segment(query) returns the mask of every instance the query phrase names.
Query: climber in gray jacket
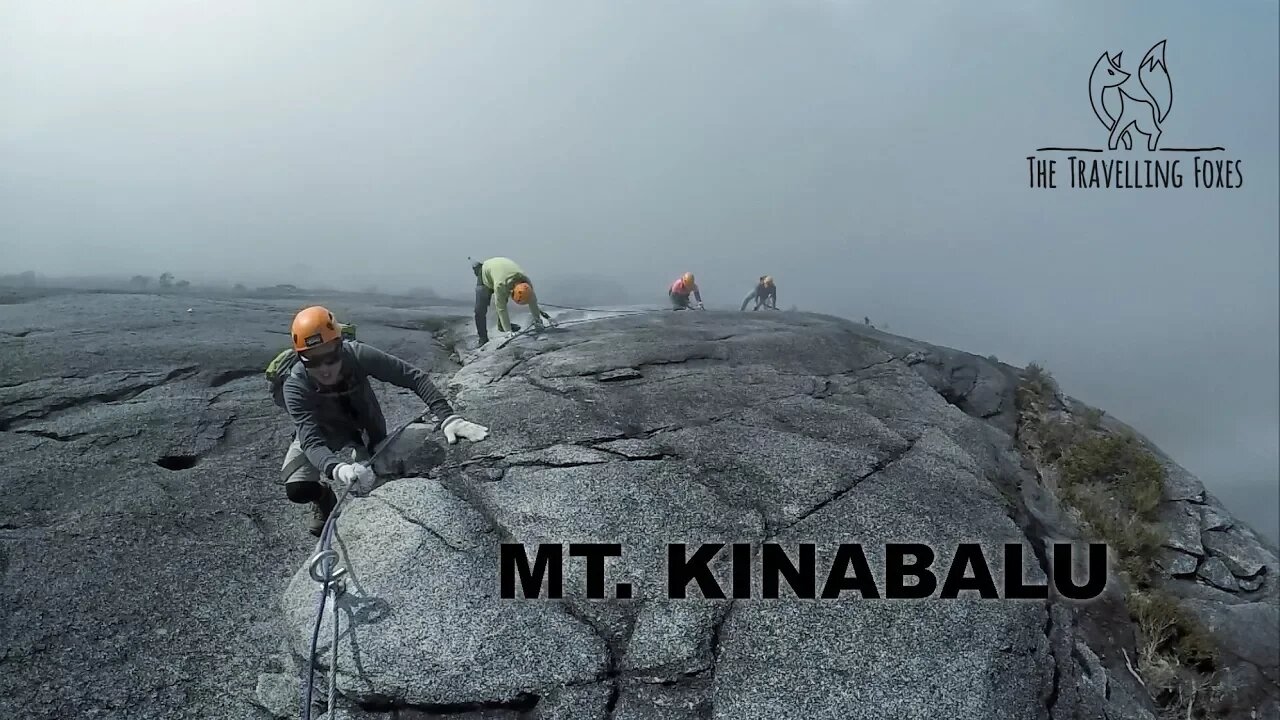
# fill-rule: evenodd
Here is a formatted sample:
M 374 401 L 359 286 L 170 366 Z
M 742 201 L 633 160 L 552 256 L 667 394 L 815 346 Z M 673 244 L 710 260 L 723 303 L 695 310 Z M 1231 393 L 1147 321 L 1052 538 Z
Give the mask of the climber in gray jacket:
M 282 470 L 287 495 L 294 503 L 313 503 L 313 515 L 309 530 L 318 536 L 338 499 L 327 481 L 339 481 L 348 487 L 357 482 L 368 488 L 374 482 L 373 471 L 365 464 L 354 461 L 356 456 L 369 457 L 387 437 L 386 421 L 369 379 L 377 379 L 415 392 L 435 416 L 445 419 L 440 427 L 451 445 L 460 437 L 476 443 L 486 437 L 489 429 L 460 417 L 423 371 L 395 356 L 360 341 L 343 338 L 332 312 L 316 305 L 299 312 L 292 324 L 293 347 L 299 358 L 283 382 L 282 392 L 286 409 L 295 425 L 295 436 L 287 452 Z
M 760 277 L 758 284 L 744 300 L 740 310 L 745 311 L 748 304 L 753 300 L 756 301 L 752 311 L 758 311 L 762 306 L 768 309 L 776 309 L 776 286 L 772 277 L 767 275 Z

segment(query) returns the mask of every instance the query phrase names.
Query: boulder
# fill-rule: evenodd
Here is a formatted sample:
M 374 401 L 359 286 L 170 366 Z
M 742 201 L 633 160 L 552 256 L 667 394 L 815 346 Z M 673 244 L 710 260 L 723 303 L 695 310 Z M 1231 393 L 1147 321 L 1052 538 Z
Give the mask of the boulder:
M 815 591 L 823 590 L 842 547 L 864 547 L 868 577 L 885 593 L 886 543 L 921 543 L 932 551 L 939 584 L 958 547 L 981 547 L 998 589 L 1016 571 L 1027 583 L 1044 583 L 1051 542 L 1085 539 L 1019 446 L 1012 368 L 825 316 L 797 313 L 639 313 L 583 322 L 473 351 L 451 326 L 464 312 L 398 308 L 346 296 L 334 310 L 359 326 L 360 338 L 424 367 L 466 416 L 491 427 L 484 443 L 445 445 L 435 417 L 414 424 L 374 463 L 381 477 L 370 494 L 343 503 L 333 549 L 346 572 L 320 620 L 315 675 L 322 691 L 332 651 L 337 650 L 338 706 L 330 719 L 503 720 L 958 717 L 1063 720 L 1082 717 L 1151 719 L 1155 709 L 1122 660 L 1135 641 L 1120 583 L 1111 582 L 1097 601 L 944 599 L 871 599 L 851 589 L 828 599 L 796 599 L 784 580 L 778 599 L 765 599 L 764 557 L 801 559 L 812 545 Z M 285 343 L 298 296 L 236 300 L 53 292 L 0 308 L 0 333 L 11 335 L 0 393 L 0 541 L 0 591 L 9 613 L 0 624 L 0 717 L 295 718 L 321 587 L 307 572 L 316 540 L 305 531 L 306 507 L 289 503 L 278 481 L 292 423 L 270 400 L 260 372 Z M 1174 467 L 1168 507 L 1175 539 L 1164 555 L 1165 586 L 1186 599 L 1226 649 L 1222 677 L 1234 699 L 1215 716 L 1244 720 L 1276 709 L 1276 551 L 1234 519 L 1192 477 Z M 628 598 L 588 598 L 585 558 L 566 556 L 564 597 L 501 598 L 501 547 L 617 542 L 624 552 L 603 562 L 608 592 L 627 586 Z M 708 565 L 711 585 L 687 584 L 687 598 L 667 597 L 668 547 L 672 544 L 730 543 Z M 420 416 L 423 403 L 408 390 L 376 385 L 390 427 Z M 749 598 L 732 598 L 738 561 L 750 566 Z M 1195 580 L 1200 569 L 1232 592 Z
M 1234 591 L 1239 589 L 1238 583 L 1225 564 L 1219 558 L 1211 557 L 1200 564 L 1197 572 L 1198 576 L 1212 586 L 1223 590 Z
M 1280 682 L 1280 606 L 1273 600 L 1228 605 L 1200 600 L 1185 600 L 1186 605 L 1215 637 L 1221 648 L 1228 656 L 1253 665 L 1272 682 Z
M 1161 508 L 1160 520 L 1167 531 L 1168 536 L 1165 545 L 1170 548 L 1201 558 L 1205 554 L 1201 538 L 1201 522 L 1199 510 L 1191 503 L 1179 501 L 1166 502 Z
M 1202 533 L 1201 537 L 1203 546 L 1212 556 L 1221 560 L 1235 576 L 1242 578 L 1254 578 L 1268 568 L 1274 573 L 1279 569 L 1276 556 L 1263 548 L 1255 539 L 1247 537 L 1237 528 L 1222 530 L 1209 530 Z
M 1071 649 L 1084 639 L 1054 602 L 930 598 L 908 601 L 867 598 L 853 590 L 825 600 L 798 600 L 784 581 L 778 599 L 765 599 L 761 558 L 780 549 L 795 560 L 812 544 L 816 592 L 821 593 L 841 546 L 862 545 L 871 575 L 884 592 L 887 543 L 922 543 L 934 552 L 938 583 L 962 543 L 981 547 L 998 586 L 1014 571 L 1030 584 L 1047 582 L 1040 558 L 1044 538 L 1027 535 L 1030 514 L 1015 507 L 1026 479 L 1008 434 L 984 418 L 1000 403 L 982 401 L 988 363 L 947 350 L 944 367 L 980 369 L 939 375 L 902 360 L 902 347 L 832 319 L 800 314 L 732 317 L 692 314 L 613 318 L 479 352 L 450 381 L 460 406 L 478 408 L 492 435 L 482 444 L 456 446 L 428 477 L 391 480 L 341 516 L 341 551 L 359 588 L 344 603 L 380 605 L 338 642 L 339 689 L 349 699 L 391 708 L 506 707 L 532 696 L 538 708 L 571 688 L 602 688 L 617 718 L 697 718 L 711 712 L 737 718 L 885 717 L 1066 718 L 1098 710 L 1144 719 L 1144 702 Z M 564 598 L 500 600 L 495 577 L 503 541 L 531 551 L 539 543 L 618 542 L 623 553 L 604 562 L 609 593 L 625 584 L 629 598 L 588 599 L 584 561 L 564 564 Z M 710 565 L 711 590 L 689 582 L 687 599 L 672 599 L 667 586 L 667 548 L 676 543 L 726 545 Z M 313 627 L 316 584 L 300 569 L 285 596 L 296 649 L 303 649 Z M 749 597 L 733 597 L 736 563 L 750 564 Z M 1092 691 L 1067 693 L 1089 672 Z M 938 390 L 949 381 L 971 402 Z M 1006 564 L 1005 546 L 1019 548 L 1015 566 Z
M 1168 574 L 1175 577 L 1195 574 L 1201 560 L 1195 556 L 1176 550 L 1164 548 L 1157 559 L 1157 564 Z

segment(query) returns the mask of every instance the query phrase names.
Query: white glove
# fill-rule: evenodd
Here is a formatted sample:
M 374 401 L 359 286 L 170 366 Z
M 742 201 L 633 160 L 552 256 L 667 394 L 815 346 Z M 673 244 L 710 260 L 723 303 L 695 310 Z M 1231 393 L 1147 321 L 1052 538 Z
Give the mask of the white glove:
M 355 463 L 342 463 L 336 467 L 333 474 L 335 479 L 346 484 L 359 494 L 366 493 L 371 490 L 376 480 L 376 476 L 372 469 L 367 465 Z
M 466 439 L 472 442 L 477 442 L 486 438 L 488 434 L 488 428 L 484 426 L 468 421 L 456 414 L 448 417 L 442 424 L 442 429 L 449 444 L 456 444 L 459 437 Z

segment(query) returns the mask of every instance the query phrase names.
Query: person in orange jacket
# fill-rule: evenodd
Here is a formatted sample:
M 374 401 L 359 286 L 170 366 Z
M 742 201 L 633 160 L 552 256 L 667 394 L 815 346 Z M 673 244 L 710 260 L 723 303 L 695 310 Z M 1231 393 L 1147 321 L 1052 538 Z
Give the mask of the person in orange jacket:
M 673 310 L 690 309 L 690 294 L 696 300 L 698 309 L 705 309 L 702 300 L 699 289 L 695 282 L 695 276 L 690 272 L 686 272 L 669 287 L 669 297 L 673 306 Z

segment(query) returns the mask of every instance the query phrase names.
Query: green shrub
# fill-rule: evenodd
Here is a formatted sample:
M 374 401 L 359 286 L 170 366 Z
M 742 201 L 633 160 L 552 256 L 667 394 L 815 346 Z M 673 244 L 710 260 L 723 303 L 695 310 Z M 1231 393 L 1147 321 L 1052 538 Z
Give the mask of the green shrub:
M 1151 647 L 1139 649 L 1164 653 L 1171 656 L 1182 666 L 1200 668 L 1216 662 L 1219 656 L 1213 637 L 1198 620 L 1182 608 L 1173 597 L 1162 591 L 1141 590 L 1131 592 L 1128 599 L 1131 613 Z
M 1027 365 L 1022 374 L 1022 384 L 1032 396 L 1047 404 L 1054 399 L 1054 390 L 1055 382 L 1051 374 L 1041 365 L 1035 362 L 1031 362 Z
M 1159 462 L 1132 436 L 1110 435 L 1090 437 L 1075 444 L 1064 453 L 1061 463 L 1063 478 L 1069 484 L 1101 482 L 1113 487 L 1117 498 L 1123 505 L 1123 512 L 1132 512 L 1149 521 L 1157 521 L 1159 507 L 1163 498 L 1165 472 Z
M 1047 420 L 1039 413 L 1031 413 L 1023 421 L 1040 442 L 1041 461 L 1058 465 L 1060 500 L 1076 512 L 1090 534 L 1110 548 L 1122 573 L 1131 580 L 1125 603 L 1138 631 L 1138 671 L 1163 715 L 1191 718 L 1194 710 L 1203 710 L 1205 697 L 1221 691 L 1213 672 L 1219 658 L 1216 641 L 1200 621 L 1183 609 L 1175 597 L 1153 584 L 1158 571 L 1157 563 L 1168 535 L 1159 515 L 1164 498 L 1166 472 L 1155 456 L 1132 434 L 1106 434 L 1100 429 L 1102 412 L 1087 408 L 1078 421 Z M 1049 374 L 1033 363 L 1028 367 L 1018 391 L 1019 408 L 1030 410 L 1052 393 Z
M 1045 458 L 1048 462 L 1054 462 L 1061 458 L 1067 451 L 1081 441 L 1086 435 L 1080 426 L 1070 421 L 1050 420 L 1038 425 L 1037 432 Z

